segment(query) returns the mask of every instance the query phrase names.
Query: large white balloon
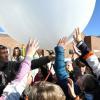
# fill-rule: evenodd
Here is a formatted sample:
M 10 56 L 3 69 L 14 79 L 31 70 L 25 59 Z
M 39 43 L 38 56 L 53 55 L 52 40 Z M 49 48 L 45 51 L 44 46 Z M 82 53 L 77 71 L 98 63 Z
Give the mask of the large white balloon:
M 34 38 L 38 38 L 40 42 L 41 47 L 50 48 L 54 46 L 55 46 L 56 42 L 60 37 L 65 36 L 70 37 L 72 32 L 75 27 L 79 26 L 81 29 L 82 30 L 85 28 L 89 21 L 92 15 L 95 5 L 96 0 L 0 0 L 0 25 L 4 27 L 9 35 L 10 35 L 14 38 L 20 41 L 26 42 L 29 38 L 30 37 Z

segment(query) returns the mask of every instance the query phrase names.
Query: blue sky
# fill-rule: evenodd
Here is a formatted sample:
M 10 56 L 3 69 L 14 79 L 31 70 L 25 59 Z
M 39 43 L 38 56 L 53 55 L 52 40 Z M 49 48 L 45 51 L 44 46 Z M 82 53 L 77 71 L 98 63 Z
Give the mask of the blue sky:
M 0 32 L 5 32 L 5 31 L 1 26 L 0 28 Z
M 96 5 L 94 11 L 94 12 L 90 21 L 84 31 L 85 34 L 88 35 L 93 35 L 100 36 L 100 0 L 98 0 L 96 1 Z

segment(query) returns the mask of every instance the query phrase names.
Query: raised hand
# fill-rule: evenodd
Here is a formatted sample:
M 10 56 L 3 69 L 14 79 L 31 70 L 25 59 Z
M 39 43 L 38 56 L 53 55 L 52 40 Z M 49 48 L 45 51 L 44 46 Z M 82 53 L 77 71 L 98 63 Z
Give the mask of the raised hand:
M 79 29 L 80 28 L 76 28 L 74 31 L 74 33 L 73 37 L 75 42 L 78 43 L 81 41 L 82 41 L 82 34 Z
M 76 48 L 76 44 L 73 40 L 72 44 L 75 55 L 76 53 L 79 57 L 81 54 L 81 53 L 77 47 Z
M 67 83 L 68 87 L 68 91 L 71 97 L 76 98 L 76 95 L 74 89 L 74 84 L 72 80 L 73 79 L 68 78 L 68 85 Z
M 32 81 L 33 81 L 32 72 L 33 71 L 30 71 L 27 77 L 27 85 L 31 85 Z
M 26 56 L 31 57 L 32 59 L 33 56 L 39 48 L 38 41 L 30 39 L 27 45 L 26 52 Z
M 67 38 L 65 37 L 61 38 L 58 42 L 58 46 L 62 46 L 65 50 L 66 48 L 67 42 Z

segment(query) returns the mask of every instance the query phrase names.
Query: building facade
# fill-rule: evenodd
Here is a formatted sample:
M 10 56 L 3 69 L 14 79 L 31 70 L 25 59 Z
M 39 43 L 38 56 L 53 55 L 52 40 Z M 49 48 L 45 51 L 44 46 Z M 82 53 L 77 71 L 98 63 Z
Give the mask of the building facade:
M 100 36 L 95 37 L 97 36 L 86 36 L 84 39 L 84 40 L 91 50 L 100 58 Z
M 9 50 L 10 54 L 11 55 L 13 48 L 17 46 L 21 48 L 22 48 L 22 45 L 24 45 L 19 42 L 13 39 L 13 38 L 6 34 L 1 34 L 0 32 L 0 44 L 3 45 L 7 46 Z M 84 40 L 88 46 L 93 52 L 94 50 L 94 52 L 100 59 L 100 36 L 97 37 L 93 36 L 85 36 Z M 66 57 L 71 57 L 72 55 L 71 54 L 73 49 L 72 44 L 73 43 L 69 43 L 67 46 L 66 55 Z
M 11 58 L 14 47 L 20 47 L 21 49 L 22 45 L 22 44 L 15 40 L 13 38 L 6 34 L 1 34 L 0 32 L 0 45 L 3 45 L 7 47 L 8 49 L 8 51 Z

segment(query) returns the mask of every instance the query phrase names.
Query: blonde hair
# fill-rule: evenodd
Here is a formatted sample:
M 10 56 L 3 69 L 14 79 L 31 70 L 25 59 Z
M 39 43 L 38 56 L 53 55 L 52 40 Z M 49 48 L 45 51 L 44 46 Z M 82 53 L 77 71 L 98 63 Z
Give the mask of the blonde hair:
M 65 100 L 66 98 L 64 94 L 64 93 L 60 87 L 60 86 L 57 85 L 52 83 L 43 81 L 38 81 L 40 82 L 36 82 L 33 86 L 29 85 L 26 89 L 25 92 L 26 96 L 27 94 L 28 100 Z

